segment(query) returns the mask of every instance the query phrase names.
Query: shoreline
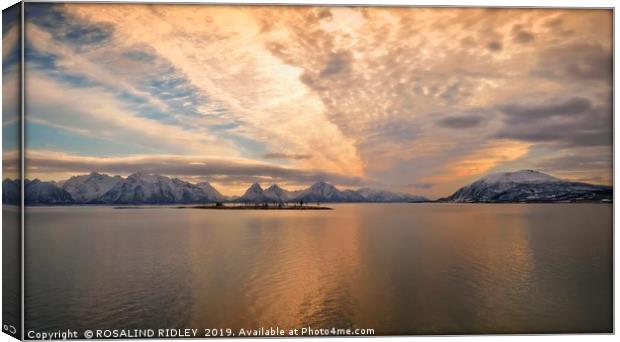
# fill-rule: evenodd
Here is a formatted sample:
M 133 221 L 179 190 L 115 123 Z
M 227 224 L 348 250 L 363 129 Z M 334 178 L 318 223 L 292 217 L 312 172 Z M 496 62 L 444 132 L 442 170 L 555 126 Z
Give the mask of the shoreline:
M 72 203 L 68 204 L 48 203 L 39 203 L 35 204 L 27 204 L 22 208 L 59 207 L 112 207 L 115 209 L 138 209 L 161 208 L 180 208 L 189 209 L 199 207 L 199 209 L 246 209 L 267 210 L 272 209 L 276 210 L 280 209 L 285 210 L 289 210 L 294 209 L 303 210 L 307 209 L 312 210 L 323 210 L 334 209 L 329 207 L 322 207 L 326 209 L 313 208 L 316 206 L 299 208 L 291 206 L 282 208 L 274 207 L 265 208 L 259 205 L 258 207 L 252 205 L 247 208 L 241 208 L 244 206 L 230 207 L 224 205 L 224 208 L 213 208 L 215 205 L 208 205 L 156 204 L 138 204 L 132 205 L 114 204 L 92 203 Z M 386 205 L 395 204 L 435 204 L 458 205 L 466 205 L 479 204 L 490 205 L 499 204 L 503 205 L 508 204 L 518 204 L 522 205 L 533 204 L 613 204 L 613 201 L 553 201 L 509 202 L 456 202 L 438 201 L 416 202 L 327 202 L 333 204 L 382 204 Z M 3 203 L 3 207 L 12 208 L 20 208 L 23 207 L 17 204 Z
M 219 206 L 215 205 L 203 205 L 199 206 L 178 206 L 174 208 L 181 209 L 200 209 L 223 210 L 334 210 L 330 207 L 320 206 L 277 206 L 255 205 L 243 205 L 229 206 L 223 205 Z
M 318 206 L 282 206 L 284 207 L 276 206 L 252 205 L 239 205 L 235 206 L 217 205 L 196 205 L 194 206 L 123 206 L 117 206 L 112 209 L 156 209 L 164 207 L 164 208 L 177 209 L 197 209 L 220 210 L 334 210 L 330 207 Z

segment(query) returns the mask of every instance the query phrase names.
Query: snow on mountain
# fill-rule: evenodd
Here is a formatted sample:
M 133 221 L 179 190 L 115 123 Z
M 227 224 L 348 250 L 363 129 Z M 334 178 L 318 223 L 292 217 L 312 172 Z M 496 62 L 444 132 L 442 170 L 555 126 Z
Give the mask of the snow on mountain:
M 306 189 L 299 191 L 296 195 L 294 199 L 295 201 L 312 202 L 320 202 L 335 201 L 339 201 L 341 196 L 339 191 L 332 185 L 328 183 L 320 181 L 314 184 L 310 187 Z
M 95 202 L 103 195 L 117 184 L 123 180 L 123 178 L 119 176 L 112 177 L 105 174 L 100 174 L 96 172 L 93 172 L 87 175 L 74 176 L 70 178 L 62 183 L 62 189 L 68 192 L 77 203 L 88 203 Z
M 25 189 L 24 194 L 24 200 L 27 205 L 38 204 L 70 204 L 75 203 L 69 193 L 60 187 L 54 182 L 47 182 L 36 179 L 33 180 L 25 179 L 24 184 Z
M 461 188 L 449 197 L 439 200 L 450 202 L 495 202 L 499 203 L 514 202 L 552 202 L 575 201 L 597 201 L 613 199 L 613 187 L 566 181 L 540 172 L 529 170 L 520 170 L 522 171 L 493 174 L 482 178 L 467 186 Z
M 257 183 L 253 183 L 246 191 L 243 195 L 236 200 L 237 202 L 248 203 L 260 203 L 269 202 L 265 195 L 261 186 Z
M 318 182 L 303 190 L 288 191 L 275 184 L 264 190 L 258 183 L 252 184 L 241 197 L 228 197 L 221 194 L 208 182 L 194 184 L 174 178 L 141 172 L 135 173 L 125 178 L 93 172 L 89 174 L 74 176 L 62 182 L 43 182 L 39 180 L 27 181 L 26 202 L 30 204 L 165 204 L 231 202 L 251 203 L 320 202 L 411 202 L 428 200 L 423 197 L 366 188 L 357 190 L 339 190 L 333 185 L 326 182 Z M 19 180 L 4 179 L 3 184 L 4 203 L 19 203 Z
M 411 202 L 428 201 L 424 197 L 405 194 L 400 194 L 379 190 L 370 189 L 366 188 L 357 190 L 339 190 L 333 185 L 322 181 L 314 184 L 308 188 L 295 191 L 288 191 L 275 184 L 264 190 L 260 186 L 258 183 L 254 183 L 244 194 L 236 200 L 237 202 L 252 203 L 269 203 L 304 202 L 308 203 L 319 202 Z
M 2 200 L 3 204 L 9 204 L 16 205 L 20 204 L 20 180 L 12 180 L 7 178 L 2 181 Z
M 99 201 L 110 204 L 158 204 L 181 203 L 198 203 L 214 201 L 206 195 L 203 189 L 197 185 L 174 178 L 139 172 L 131 175 L 122 181 L 117 183 L 109 190 L 99 198 Z
M 367 200 L 360 194 L 357 191 L 348 189 L 340 192 L 340 199 L 336 201 L 347 202 L 366 202 Z M 327 202 L 333 201 L 331 199 L 326 201 Z
M 421 196 L 416 196 L 408 194 L 398 193 L 382 190 L 367 188 L 362 188 L 356 191 L 368 201 L 371 202 L 421 202 L 428 201 L 428 198 Z
M 208 182 L 204 182 L 196 184 L 203 192 L 206 200 L 214 202 L 221 202 L 227 200 L 226 196 L 223 195 L 217 190 Z
M 341 191 L 331 184 L 322 181 L 314 184 L 310 187 L 304 190 L 297 192 L 294 197 L 294 201 L 313 202 L 361 202 L 365 201 L 363 196 L 352 190 Z
M 281 203 L 288 202 L 292 198 L 291 194 L 287 191 L 281 188 L 277 184 L 273 184 L 268 188 L 263 191 L 264 196 L 268 202 Z
M 505 183 L 526 183 L 549 182 L 561 182 L 562 180 L 552 176 L 537 171 L 531 170 L 522 170 L 514 172 L 504 172 L 491 174 L 479 180 L 488 184 Z

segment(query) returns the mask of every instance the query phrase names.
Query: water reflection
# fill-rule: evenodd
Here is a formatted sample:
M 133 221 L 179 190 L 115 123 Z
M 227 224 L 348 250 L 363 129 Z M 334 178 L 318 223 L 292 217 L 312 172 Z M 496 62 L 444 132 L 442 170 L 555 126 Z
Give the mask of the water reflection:
M 413 334 L 595 332 L 611 331 L 611 226 L 611 205 L 537 205 L 353 204 L 336 206 L 336 210 L 328 212 L 227 211 L 163 209 L 151 210 L 116 210 L 109 208 L 33 208 L 27 213 L 28 229 L 26 314 L 32 328 L 129 327 L 254 328 L 276 326 L 284 329 L 311 326 L 315 328 L 375 328 L 379 334 Z

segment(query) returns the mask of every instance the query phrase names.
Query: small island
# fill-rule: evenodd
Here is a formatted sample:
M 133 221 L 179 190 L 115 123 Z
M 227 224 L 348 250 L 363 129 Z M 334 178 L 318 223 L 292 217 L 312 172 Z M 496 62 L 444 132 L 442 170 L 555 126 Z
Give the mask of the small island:
M 225 210 L 334 210 L 330 207 L 322 206 L 319 204 L 315 205 L 311 205 L 303 203 L 296 203 L 292 204 L 288 203 L 261 203 L 249 204 L 227 203 L 227 204 L 218 202 L 213 204 L 187 205 L 167 207 L 173 209 L 202 209 Z M 161 208 L 161 206 L 118 206 L 113 209 L 152 209 Z

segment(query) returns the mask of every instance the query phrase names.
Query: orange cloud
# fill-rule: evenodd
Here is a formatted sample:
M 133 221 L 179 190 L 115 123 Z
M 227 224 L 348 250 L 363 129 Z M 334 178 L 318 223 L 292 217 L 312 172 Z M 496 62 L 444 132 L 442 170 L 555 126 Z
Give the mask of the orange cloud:
M 482 175 L 500 164 L 511 161 L 517 160 L 527 155 L 529 149 L 532 144 L 516 141 L 511 141 L 499 141 L 491 143 L 489 146 L 476 150 L 465 156 L 444 166 L 437 175 L 426 178 L 425 181 L 433 183 L 438 182 L 448 183 L 460 179 L 465 179 Z

